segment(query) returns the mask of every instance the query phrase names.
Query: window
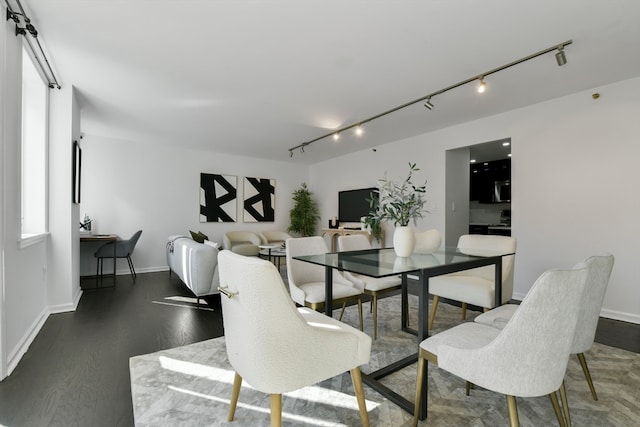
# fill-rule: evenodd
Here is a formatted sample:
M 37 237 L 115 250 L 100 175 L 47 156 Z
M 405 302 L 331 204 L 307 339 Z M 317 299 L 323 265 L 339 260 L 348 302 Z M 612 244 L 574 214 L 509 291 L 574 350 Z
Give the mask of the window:
M 23 48 L 22 85 L 22 140 L 21 199 L 22 233 L 23 238 L 47 232 L 46 218 L 47 206 L 47 133 L 48 87 L 38 72 L 35 65 L 27 51 Z

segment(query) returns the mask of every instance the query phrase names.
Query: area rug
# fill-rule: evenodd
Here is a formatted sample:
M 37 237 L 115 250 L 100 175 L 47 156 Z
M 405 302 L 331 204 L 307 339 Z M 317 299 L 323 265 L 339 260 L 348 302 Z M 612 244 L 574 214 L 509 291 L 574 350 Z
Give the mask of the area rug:
M 234 422 L 227 422 L 227 415 L 234 373 L 227 360 L 224 337 L 131 358 L 130 363 L 132 397 L 136 426 L 269 426 L 269 396 L 252 389 L 243 383 Z M 640 354 L 596 344 L 586 355 L 598 395 L 599 401 L 593 400 L 576 357 L 571 357 L 565 381 L 574 426 L 623 426 L 640 425 Z M 472 389 L 470 396 L 466 396 L 464 381 L 430 364 L 428 390 L 428 419 L 420 422 L 420 426 L 492 426 L 509 424 L 505 396 L 479 388 Z M 350 375 L 346 373 L 331 379 L 283 396 L 283 426 L 361 426 Z M 370 363 L 361 368 L 366 373 L 417 351 L 417 341 L 414 336 L 400 331 L 400 296 L 394 296 L 380 300 L 378 339 L 373 343 Z M 365 393 L 371 426 L 410 426 L 412 416 L 365 385 Z M 548 397 L 517 399 L 521 426 L 556 426 L 557 422 Z M 415 392 L 416 368 L 414 364 L 386 378 L 384 383 L 412 401 Z M 460 323 L 460 308 L 440 303 L 433 332 L 445 329 Z M 350 306 L 345 314 L 345 322 L 357 327 L 357 310 Z M 417 298 L 410 295 L 410 322 L 417 324 Z M 372 315 L 365 309 L 365 332 L 373 334 Z M 471 321 L 478 313 L 469 311 L 466 321 Z

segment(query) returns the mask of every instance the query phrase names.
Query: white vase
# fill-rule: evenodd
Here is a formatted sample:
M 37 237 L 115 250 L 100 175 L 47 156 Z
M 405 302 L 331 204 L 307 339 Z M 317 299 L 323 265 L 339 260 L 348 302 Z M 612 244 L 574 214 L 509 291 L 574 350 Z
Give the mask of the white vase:
M 412 254 L 414 249 L 415 241 L 413 230 L 411 226 L 400 226 L 395 229 L 393 237 L 393 245 L 396 256 L 401 257 L 408 257 Z

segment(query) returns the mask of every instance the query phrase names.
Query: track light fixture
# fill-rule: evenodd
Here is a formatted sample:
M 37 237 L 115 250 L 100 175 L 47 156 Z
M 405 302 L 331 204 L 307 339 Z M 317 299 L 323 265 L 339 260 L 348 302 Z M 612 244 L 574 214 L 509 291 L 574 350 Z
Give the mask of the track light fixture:
M 300 149 L 304 151 L 302 148 L 317 141 L 333 136 L 334 141 L 338 140 L 341 133 L 354 127 L 356 135 L 361 135 L 361 125 L 398 111 L 418 103 L 424 102 L 424 107 L 431 110 L 435 107 L 431 102 L 431 98 L 462 86 L 479 80 L 478 92 L 483 93 L 486 89 L 486 83 L 484 79 L 493 74 L 506 69 L 554 51 L 558 51 L 555 53 L 557 64 L 561 66 L 567 63 L 564 48 L 574 42 L 571 39 L 566 41 L 493 69 L 477 75 L 434 92 L 385 111 L 356 123 L 349 125 L 305 142 L 289 149 L 291 158 L 293 154 L 293 150 Z
M 486 89 L 486 84 L 484 80 L 484 76 L 483 75 L 480 79 L 479 86 L 478 84 L 477 91 L 479 93 L 484 93 Z
M 562 66 L 566 64 L 567 62 L 566 56 L 564 50 L 564 46 L 560 45 L 557 49 L 558 51 L 555 55 L 556 60 L 558 66 Z
M 424 105 L 427 109 L 432 110 L 434 107 L 434 105 L 430 102 L 431 98 L 432 97 L 428 97 Z

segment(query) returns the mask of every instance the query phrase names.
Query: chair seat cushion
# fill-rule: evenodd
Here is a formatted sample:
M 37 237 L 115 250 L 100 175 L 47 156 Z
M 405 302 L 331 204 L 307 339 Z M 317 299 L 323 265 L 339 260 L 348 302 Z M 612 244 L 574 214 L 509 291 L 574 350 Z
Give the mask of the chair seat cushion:
M 377 292 L 378 291 L 400 286 L 401 284 L 401 279 L 396 276 L 377 278 L 362 276 L 365 286 L 365 290 Z
M 311 303 L 322 303 L 326 301 L 325 290 L 325 282 L 309 282 L 298 286 L 305 294 L 305 301 Z M 333 299 L 345 298 L 360 295 L 361 293 L 358 289 L 347 285 L 333 283 Z
M 439 295 L 440 297 L 454 300 L 483 307 L 491 308 L 495 306 L 494 287 L 493 282 L 477 276 L 447 275 L 434 277 L 429 279 L 429 292 L 434 295 Z
M 237 243 L 232 246 L 231 250 L 235 253 L 242 255 L 249 256 L 257 256 L 259 252 L 259 247 L 250 242 Z
M 499 307 L 493 309 L 476 317 L 474 321 L 478 323 L 490 326 L 495 328 L 502 329 L 504 328 L 514 314 L 517 309 L 518 309 L 519 305 L 515 304 L 506 304 Z

